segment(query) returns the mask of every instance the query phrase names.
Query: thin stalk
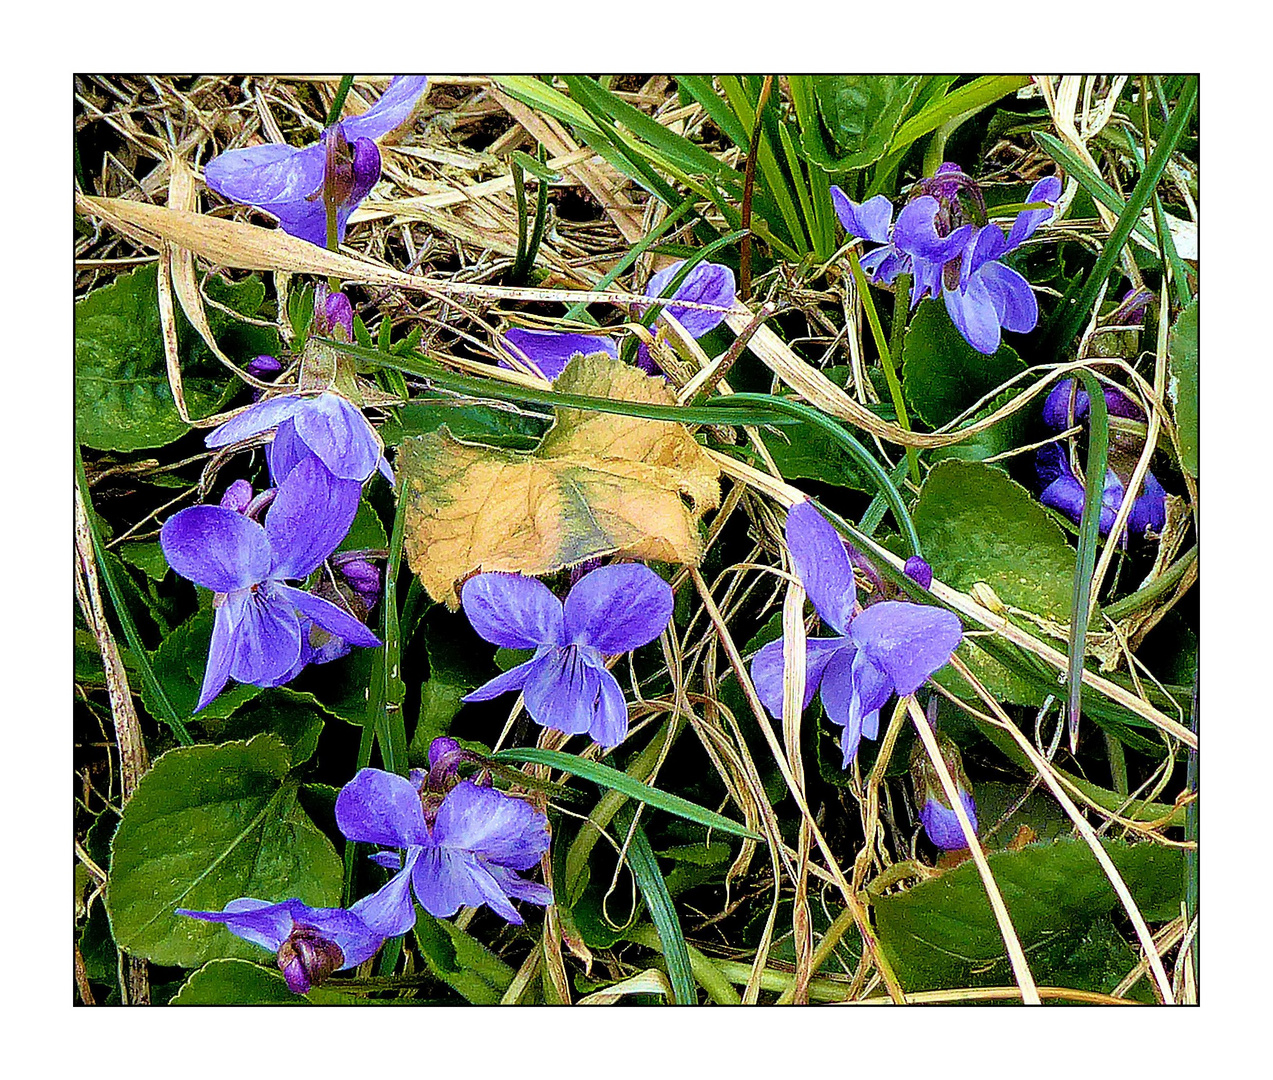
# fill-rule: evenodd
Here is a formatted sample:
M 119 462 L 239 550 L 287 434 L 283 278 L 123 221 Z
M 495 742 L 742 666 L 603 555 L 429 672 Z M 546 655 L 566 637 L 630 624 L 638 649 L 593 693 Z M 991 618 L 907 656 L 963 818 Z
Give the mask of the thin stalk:
M 1198 559 L 1198 548 L 1196 544 L 1159 577 L 1142 588 L 1124 598 L 1101 609 L 1103 615 L 1112 620 L 1116 620 L 1141 609 L 1176 586 L 1185 576 Z
M 340 121 L 343 108 L 354 79 L 354 75 L 343 75 L 339 84 L 327 117 L 326 126 L 330 127 Z
M 849 251 L 849 265 L 858 289 L 884 371 L 900 426 L 907 432 L 912 431 L 900 383 L 898 379 L 890 346 L 886 339 L 863 271 L 856 251 Z M 899 275 L 896 296 L 901 311 L 905 312 L 909 304 L 910 278 L 906 275 Z M 917 487 L 921 481 L 918 465 L 917 451 L 908 444 L 905 448 L 911 480 Z
M 744 174 L 744 183 L 741 210 L 741 226 L 745 233 L 741 241 L 740 252 L 740 296 L 745 302 L 751 295 L 751 233 L 752 199 L 764 109 L 772 88 L 773 76 L 766 74 L 756 109 L 755 120 L 752 128 Z

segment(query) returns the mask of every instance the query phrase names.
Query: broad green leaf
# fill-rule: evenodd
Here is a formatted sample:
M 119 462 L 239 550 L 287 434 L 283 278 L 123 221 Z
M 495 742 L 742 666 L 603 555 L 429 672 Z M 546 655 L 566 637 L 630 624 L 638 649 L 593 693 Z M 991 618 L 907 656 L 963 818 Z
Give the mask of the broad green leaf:
M 342 863 L 333 846 L 296 804 L 296 784 L 286 778 L 290 763 L 287 748 L 277 735 L 265 734 L 244 743 L 177 748 L 158 758 L 127 804 L 113 842 L 107 905 L 117 943 L 126 951 L 159 964 L 191 967 L 218 956 L 254 957 L 254 947 L 219 926 L 176 915 L 173 909 L 221 910 L 228 901 L 247 896 L 275 902 L 292 897 L 317 908 L 337 905 L 342 881 Z
M 268 688 L 259 696 L 245 703 L 228 719 L 207 724 L 204 728 L 219 740 L 249 739 L 257 735 L 267 733 L 277 735 L 287 746 L 291 765 L 298 765 L 309 759 L 316 751 L 328 712 L 312 694 L 300 692 L 284 687 Z
M 460 617 L 436 607 L 428 616 L 425 626 L 425 646 L 429 664 L 428 677 L 422 684 L 419 717 L 409 749 L 409 761 L 424 764 L 432 740 L 449 732 L 451 722 L 461 707 L 463 696 L 487 680 L 478 658 L 486 655 L 476 636 Z
M 867 167 L 885 154 L 922 81 L 916 76 L 882 75 L 824 75 L 811 78 L 820 114 L 838 152 L 838 157 L 827 157 L 816 140 L 802 139 L 803 148 L 810 159 L 829 170 L 840 171 Z
M 491 760 L 545 765 L 591 781 L 654 807 L 717 830 L 730 834 L 758 840 L 762 838 L 729 819 L 680 797 L 651 787 L 614 768 L 558 751 L 528 748 L 501 750 L 491 756 Z
M 944 461 L 935 466 L 925 480 L 913 518 L 926 556 L 937 578 L 955 588 L 966 592 L 979 582 L 987 583 L 1004 603 L 1063 623 L 1069 621 L 1075 556 L 1063 532 L 1032 494 L 997 468 L 978 462 Z
M 216 959 L 209 962 L 189 976 L 170 1003 L 174 1005 L 259 1005 L 364 1004 L 367 1000 L 354 995 L 342 993 L 332 987 L 339 983 L 312 989 L 303 996 L 292 992 L 277 969 L 273 970 L 241 959 Z
M 901 893 L 872 900 L 879 939 L 903 986 L 907 991 L 1012 982 L 1004 944 L 975 865 L 970 861 Z M 1038 984 L 1067 985 L 1058 979 L 1075 977 L 1074 955 L 1095 946 L 1086 939 L 1093 924 L 1123 909 L 1089 847 L 1082 840 L 1067 839 L 988 854 L 988 860 Z M 1167 919 L 1177 914 L 1184 884 L 1182 851 L 1155 845 L 1105 841 L 1105 847 L 1147 920 Z M 1114 979 L 1115 983 L 1131 966 L 1130 962 Z M 1109 972 L 1096 973 L 1107 982 Z
M 165 637 L 155 651 L 148 654 L 156 677 L 180 718 L 190 720 L 197 704 L 206 666 L 214 617 L 211 610 L 203 610 Z M 198 714 L 200 720 L 224 719 L 236 711 L 240 706 L 261 694 L 262 687 L 237 683 L 231 680 L 216 698 Z M 153 717 L 162 715 L 149 685 L 143 683 L 141 687 L 142 702 Z
M 908 404 L 923 421 L 934 428 L 944 425 L 1027 367 L 1010 346 L 1003 343 L 993 355 L 987 356 L 972 348 L 951 321 L 943 305 L 930 298 L 921 302 L 906 330 L 903 353 L 903 385 Z
M 1196 298 L 1178 316 L 1171 332 L 1169 347 L 1170 375 L 1169 393 L 1180 434 L 1182 466 L 1193 478 L 1198 476 L 1199 419 L 1198 406 L 1199 374 L 1199 343 L 1198 302 Z
M 433 974 L 453 988 L 471 1003 L 481 1005 L 497 1004 L 511 983 L 516 972 L 478 941 L 446 920 L 437 919 L 418 909 L 414 934 L 421 953 Z
M 983 461 L 1015 449 L 1027 442 L 1027 431 L 1030 423 L 1029 410 L 1020 409 L 1002 420 L 957 444 L 932 449 L 929 453 L 929 460 L 934 463 L 942 460 Z M 1021 393 L 1019 388 L 1011 388 L 993 398 L 984 406 L 969 417 L 969 423 L 982 420 L 1005 406 Z
M 874 493 L 878 486 L 874 477 L 863 469 L 855 457 L 839 442 L 817 427 L 802 425 L 778 429 L 762 429 L 761 437 L 783 477 L 789 480 L 812 479 L 838 486 Z
M 388 538 L 379 516 L 365 497 L 360 502 L 356 516 L 345 539 L 339 546 L 338 551 L 348 551 L 364 549 L 388 549 Z
M 119 277 L 107 287 L 96 290 L 75 305 L 75 386 L 77 439 L 94 449 L 126 451 L 165 446 L 190 430 L 177 411 L 167 379 L 157 299 L 157 267 L 150 265 Z M 225 370 L 177 310 L 178 339 L 186 404 L 192 418 L 206 416 L 221 406 L 235 387 Z M 275 330 L 244 324 L 210 305 L 207 320 L 224 352 L 235 360 L 280 350 Z M 209 297 L 247 316 L 260 316 L 265 296 L 264 286 L 256 276 L 232 285 L 212 276 L 205 283 Z
M 142 570 L 150 579 L 157 582 L 162 581 L 168 572 L 169 566 L 158 541 L 151 542 L 130 542 L 119 545 L 119 556 L 127 563 Z

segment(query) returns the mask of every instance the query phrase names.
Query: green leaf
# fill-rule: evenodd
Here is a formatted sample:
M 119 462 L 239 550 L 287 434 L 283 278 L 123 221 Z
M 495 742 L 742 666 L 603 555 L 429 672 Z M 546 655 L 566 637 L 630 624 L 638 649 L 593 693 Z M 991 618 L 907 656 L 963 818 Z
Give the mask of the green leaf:
M 1005 604 L 1062 622 L 1069 620 L 1075 556 L 1063 532 L 1031 494 L 1000 470 L 978 462 L 944 461 L 933 468 L 924 483 L 913 518 L 926 556 L 937 578 L 956 589 L 967 591 L 978 582 L 986 582 Z
M 445 920 L 437 919 L 417 909 L 417 921 L 414 928 L 414 934 L 421 953 L 432 973 L 474 1004 L 483 1005 L 497 1004 L 511 983 L 515 973 L 513 969 L 474 938 Z
M 367 549 L 386 549 L 388 545 L 388 538 L 379 516 L 369 502 L 364 497 L 360 502 L 356 516 L 345 539 L 339 546 L 338 551 L 349 551 Z
M 100 450 L 128 451 L 165 446 L 190 430 L 177 411 L 167 379 L 157 296 L 157 266 L 152 264 L 116 278 L 110 285 L 95 291 L 75 304 L 75 389 L 77 438 L 84 444 Z M 219 409 L 235 386 L 226 382 L 226 371 L 178 311 L 178 343 L 186 405 L 192 417 L 203 417 Z M 234 360 L 280 351 L 276 331 L 241 323 L 215 308 L 208 308 L 209 323 L 222 349 Z M 232 285 L 213 277 L 205 281 L 209 297 L 247 316 L 259 316 L 265 296 L 264 286 L 256 276 Z
M 985 356 L 968 344 L 949 318 L 944 306 L 931 299 L 925 299 L 919 306 L 906 331 L 903 353 L 903 385 L 908 404 L 925 423 L 936 429 L 947 423 L 1026 368 L 1014 349 L 1003 343 L 993 355 Z
M 327 987 L 317 987 L 303 995 L 292 993 L 277 969 L 273 970 L 239 959 L 216 959 L 209 962 L 189 976 L 170 1003 L 174 1005 L 295 1005 L 318 1004 L 363 1004 L 365 999 Z
M 157 650 L 148 654 L 155 675 L 179 717 L 190 720 L 198 701 L 210 646 L 214 616 L 210 609 L 197 614 L 162 640 Z M 241 706 L 263 692 L 261 687 L 231 681 L 199 715 L 199 720 L 214 720 L 229 717 Z M 143 682 L 141 689 L 142 702 L 151 716 L 163 716 L 150 686 Z
M 119 545 L 119 554 L 123 561 L 141 570 L 152 580 L 158 582 L 163 580 L 167 573 L 169 566 L 158 541 L 151 542 L 130 542 Z
M 380 430 L 386 446 L 397 446 L 406 438 L 435 431 L 445 424 L 454 435 L 465 440 L 508 449 L 527 450 L 537 445 L 545 430 L 546 422 L 511 409 L 459 403 L 452 398 L 441 398 L 437 400 L 414 400 L 396 410 L 396 416 L 385 423 Z
M 1199 467 L 1198 359 L 1199 347 L 1198 302 L 1196 298 L 1178 316 L 1171 332 L 1169 346 L 1169 370 L 1170 374 L 1169 395 L 1180 434 L 1182 466 L 1191 476 L 1197 478 Z
M 878 487 L 875 477 L 863 469 L 855 457 L 846 450 L 842 444 L 817 427 L 803 425 L 780 429 L 762 429 L 760 435 L 784 479 L 813 479 L 841 487 L 874 493 Z
M 114 838 L 106 902 L 117 944 L 126 951 L 159 964 L 191 967 L 218 956 L 253 957 L 256 948 L 217 925 L 175 915 L 173 909 L 221 910 L 230 900 L 248 896 L 275 902 L 294 897 L 313 907 L 330 907 L 339 902 L 343 866 L 333 846 L 296 804 L 296 783 L 285 779 L 291 760 L 280 737 L 266 733 L 245 743 L 177 748 L 159 757 L 126 806 Z
M 428 748 L 433 739 L 448 733 L 451 722 L 462 706 L 462 697 L 485 681 L 476 659 L 485 651 L 477 649 L 475 635 L 456 624 L 462 620 L 436 607 L 427 620 L 425 646 L 429 664 L 428 678 L 422 683 L 419 717 L 408 752 L 409 762 L 423 764 L 427 761 Z
M 312 694 L 295 691 L 284 687 L 268 688 L 259 696 L 237 709 L 232 717 L 222 722 L 213 722 L 204 727 L 222 741 L 236 739 L 245 740 L 262 733 L 276 734 L 287 746 L 291 763 L 295 766 L 307 761 L 316 751 L 328 712 Z
M 1020 409 L 1000 421 L 957 444 L 935 448 L 929 451 L 930 462 L 952 459 L 966 461 L 981 461 L 1004 454 L 1024 444 L 1030 421 L 1028 411 Z M 996 396 L 969 418 L 969 423 L 979 422 L 1005 406 L 1022 392 L 1019 388 L 1011 388 Z
M 873 899 L 875 919 L 882 945 L 905 989 L 914 990 L 1001 984 L 1012 979 L 1005 948 L 975 865 L 971 861 L 900 894 Z M 1073 956 L 1094 944 L 1087 938 L 1094 923 L 1123 908 L 1089 847 L 1082 840 L 1066 839 L 988 855 L 989 866 L 1001 891 L 1037 983 L 1064 986 L 1077 968 Z M 1146 919 L 1155 920 L 1177 915 L 1184 884 L 1182 851 L 1157 845 L 1104 841 L 1104 845 Z M 1132 966 L 1130 962 L 1114 977 L 1114 982 Z
M 603 787 L 617 791 L 648 805 L 729 834 L 759 840 L 763 838 L 740 825 L 716 813 L 675 795 L 653 788 L 614 768 L 558 751 L 529 748 L 500 750 L 491 756 L 491 760 L 545 765 L 591 781 Z
M 822 119 L 839 153 L 839 157 L 828 157 L 816 139 L 802 136 L 802 148 L 810 159 L 830 171 L 842 171 L 866 167 L 881 158 L 887 150 L 921 83 L 920 77 L 892 75 L 827 75 L 812 77 L 813 90 Z

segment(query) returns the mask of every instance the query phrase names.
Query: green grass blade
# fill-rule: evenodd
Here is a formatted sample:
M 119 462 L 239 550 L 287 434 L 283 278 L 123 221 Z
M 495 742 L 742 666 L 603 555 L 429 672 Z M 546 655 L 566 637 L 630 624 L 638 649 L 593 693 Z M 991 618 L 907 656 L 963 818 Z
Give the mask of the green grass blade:
M 1102 387 L 1093 375 L 1083 371 L 1079 376 L 1090 399 L 1084 507 L 1080 522 L 1067 661 L 1067 714 L 1072 746 L 1080 717 L 1082 679 L 1092 580 L 1099 544 L 1099 530 L 1108 453 L 1108 414 Z
M 1036 131 L 1032 133 L 1035 140 L 1065 171 L 1074 176 L 1089 195 L 1115 214 L 1122 214 L 1127 203 L 1110 185 L 1085 162 L 1059 139 L 1049 133 Z M 1144 221 L 1136 220 L 1134 230 L 1151 244 L 1155 242 L 1154 232 Z
M 661 944 L 667 967 L 675 1004 L 697 1004 L 697 993 L 687 947 L 675 908 L 653 850 L 644 832 L 639 825 L 634 824 L 628 849 L 628 863 L 642 895 Z M 624 812 L 625 826 L 632 821 L 632 815 Z
M 177 711 L 168 698 L 150 663 L 148 655 L 132 617 L 123 601 L 120 590 L 107 561 L 97 525 L 79 445 L 76 443 L 76 482 L 81 494 L 94 555 L 100 575 L 110 599 L 115 613 L 143 678 L 159 705 L 162 715 L 155 718 L 165 722 L 182 745 L 193 745 L 194 741 Z
M 383 646 L 376 659 L 369 688 L 367 710 L 367 725 L 374 728 L 386 769 L 404 776 L 409 772 L 403 708 L 405 685 L 400 674 L 401 645 L 397 597 L 397 582 L 404 540 L 406 498 L 398 497 L 386 566 L 382 629 Z
M 713 89 L 710 77 L 679 75 L 675 76 L 678 86 L 691 95 L 704 109 L 712 120 L 730 139 L 739 149 L 746 150 L 749 140 L 749 135 L 729 106 Z
M 1084 287 L 1074 301 L 1059 307 L 1038 355 L 1055 356 L 1072 341 L 1079 329 L 1088 317 L 1097 298 L 1142 212 L 1148 204 L 1172 153 L 1182 137 L 1197 99 L 1198 81 L 1195 75 L 1187 83 L 1154 151 L 1131 194 L 1092 271 L 1087 275 Z
M 509 748 L 490 755 L 492 760 L 525 764 L 545 765 L 587 780 L 635 799 L 645 804 L 715 830 L 750 839 L 759 840 L 763 838 L 725 817 L 680 797 L 651 787 L 612 767 L 558 751 L 553 751 L 534 748 Z

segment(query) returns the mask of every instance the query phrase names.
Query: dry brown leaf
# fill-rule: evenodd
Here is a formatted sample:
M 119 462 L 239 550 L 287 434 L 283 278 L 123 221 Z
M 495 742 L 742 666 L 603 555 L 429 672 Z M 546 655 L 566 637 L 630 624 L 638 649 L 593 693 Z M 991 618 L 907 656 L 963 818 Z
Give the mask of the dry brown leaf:
M 719 470 L 682 424 L 562 408 L 555 424 L 535 452 L 524 454 L 461 442 L 445 428 L 403 442 L 397 461 L 407 502 L 405 548 L 409 564 L 433 599 L 458 607 L 457 585 L 474 572 L 500 570 L 540 575 L 611 553 L 697 566 L 703 552 L 697 524 L 703 512 L 719 504 Z M 674 394 L 664 381 L 603 355 L 574 358 L 554 384 L 563 393 L 660 404 L 675 404 Z

